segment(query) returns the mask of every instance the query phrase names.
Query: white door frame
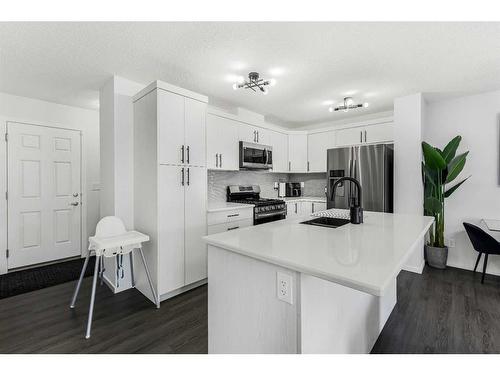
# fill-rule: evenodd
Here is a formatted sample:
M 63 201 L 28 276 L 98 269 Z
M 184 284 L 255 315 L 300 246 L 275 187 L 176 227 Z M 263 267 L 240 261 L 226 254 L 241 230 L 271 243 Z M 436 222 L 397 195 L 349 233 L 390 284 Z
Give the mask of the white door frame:
M 0 275 L 8 272 L 8 260 L 6 256 L 8 227 L 7 216 L 7 201 L 5 198 L 5 193 L 7 190 L 7 177 L 8 173 L 7 166 L 7 144 L 4 136 L 6 132 L 8 122 L 14 122 L 38 126 L 75 131 L 80 131 L 81 146 L 80 161 L 81 166 L 80 171 L 81 201 L 81 258 L 85 255 L 87 244 L 88 235 L 87 220 L 87 195 L 88 193 L 86 179 L 86 161 L 87 157 L 84 145 L 84 134 L 82 130 L 38 121 L 32 121 L 24 119 L 0 117 L 1 133 L 0 138 Z

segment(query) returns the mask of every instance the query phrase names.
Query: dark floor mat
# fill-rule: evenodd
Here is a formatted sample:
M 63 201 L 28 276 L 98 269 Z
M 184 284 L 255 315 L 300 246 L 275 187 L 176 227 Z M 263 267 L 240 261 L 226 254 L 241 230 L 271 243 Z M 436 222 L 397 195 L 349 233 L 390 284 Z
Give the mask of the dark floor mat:
M 68 261 L 10 273 L 4 275 L 0 275 L 0 299 L 1 299 L 41 289 L 70 281 L 77 280 L 83 266 L 84 258 Z M 94 267 L 95 257 L 91 257 L 86 272 L 86 276 L 90 276 L 93 272 Z

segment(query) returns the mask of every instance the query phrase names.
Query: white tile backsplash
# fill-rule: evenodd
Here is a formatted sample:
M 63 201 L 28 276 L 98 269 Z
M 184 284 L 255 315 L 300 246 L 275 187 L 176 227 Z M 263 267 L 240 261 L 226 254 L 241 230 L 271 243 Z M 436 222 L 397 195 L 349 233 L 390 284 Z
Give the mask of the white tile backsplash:
M 326 173 L 297 174 L 275 173 L 270 173 L 266 171 L 226 171 L 208 170 L 208 202 L 223 202 L 227 201 L 226 192 L 227 185 L 250 185 L 255 184 L 261 186 L 261 197 L 268 198 L 277 198 L 277 190 L 274 190 L 274 182 L 304 182 L 303 196 L 324 197 L 324 190 L 326 178 Z

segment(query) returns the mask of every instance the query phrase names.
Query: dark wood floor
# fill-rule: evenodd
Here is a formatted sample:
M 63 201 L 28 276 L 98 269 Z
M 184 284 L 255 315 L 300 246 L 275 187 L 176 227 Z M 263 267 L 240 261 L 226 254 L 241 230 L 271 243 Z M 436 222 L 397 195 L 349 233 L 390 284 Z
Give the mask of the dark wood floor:
M 71 311 L 68 306 L 74 286 L 72 282 L 0 300 L 0 353 L 207 353 L 207 288 L 204 286 L 164 302 L 158 310 L 136 290 L 130 290 L 114 295 L 104 286 L 98 288 L 92 335 L 91 339 L 85 341 L 84 332 L 86 322 L 91 278 L 86 278 L 75 311 Z M 500 277 L 488 276 L 484 285 L 480 285 L 480 277 L 471 272 L 451 268 L 443 271 L 426 268 L 422 276 L 402 271 L 398 278 L 398 303 L 373 349 L 372 353 L 500 353 Z
M 91 278 L 85 278 L 75 309 L 69 309 L 69 304 L 75 283 L 71 282 L 0 300 L 0 353 L 207 353 L 207 287 L 203 286 L 184 294 L 163 302 L 159 310 L 137 290 L 128 290 L 115 295 L 105 286 L 98 287 L 91 338 L 87 340 L 84 337 L 91 287 Z
M 487 275 L 484 285 L 480 283 L 480 274 L 454 268 L 439 270 L 426 267 L 422 276 L 403 271 L 398 277 L 398 302 L 371 353 L 500 353 L 500 277 Z

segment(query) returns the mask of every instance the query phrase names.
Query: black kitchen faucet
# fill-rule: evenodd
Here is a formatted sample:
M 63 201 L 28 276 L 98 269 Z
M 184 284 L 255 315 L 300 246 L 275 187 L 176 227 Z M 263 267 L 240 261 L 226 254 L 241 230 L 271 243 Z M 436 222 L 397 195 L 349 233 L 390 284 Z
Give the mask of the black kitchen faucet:
M 350 222 L 353 224 L 359 224 L 363 223 L 363 210 L 361 206 L 362 202 L 362 189 L 360 184 L 358 180 L 354 178 L 350 177 L 343 177 L 337 180 L 336 180 L 332 188 L 332 193 L 331 200 L 334 205 L 335 199 L 335 194 L 337 186 L 344 181 L 349 181 L 355 184 L 357 188 L 357 199 L 353 199 L 353 203 L 349 202 L 350 206 Z

